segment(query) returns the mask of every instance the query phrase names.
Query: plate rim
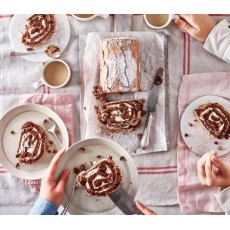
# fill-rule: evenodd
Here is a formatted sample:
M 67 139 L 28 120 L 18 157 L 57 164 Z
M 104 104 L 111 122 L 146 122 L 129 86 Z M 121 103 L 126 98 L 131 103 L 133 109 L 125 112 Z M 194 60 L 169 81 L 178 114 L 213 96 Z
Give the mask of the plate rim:
M 199 156 L 203 156 L 204 154 L 199 153 L 193 151 L 195 150 L 191 150 L 189 146 L 187 144 L 185 140 L 186 140 L 184 136 L 182 134 L 182 121 L 185 113 L 188 108 L 194 103 L 202 99 L 217 98 L 218 100 L 222 100 L 226 101 L 229 105 L 230 107 L 230 102 L 227 98 L 221 96 L 213 95 L 204 95 L 206 96 L 201 96 L 195 99 L 188 104 L 185 108 L 183 112 L 180 117 L 180 134 L 184 143 L 188 149 L 194 153 L 195 154 Z M 219 154 L 222 156 L 229 152 L 230 150 L 229 148 L 228 152 L 226 152 L 222 154 Z
M 10 109 L 1 117 L 0 122 L 0 139 L 2 140 L 5 130 L 7 126 L 12 119 L 17 116 L 18 115 L 16 115 L 9 120 L 5 125 L 4 122 L 9 114 L 9 113 L 13 113 L 15 111 L 20 110 L 21 107 L 25 110 L 22 112 L 26 112 L 26 110 L 28 110 L 42 113 L 46 115 L 47 114 L 43 112 L 43 110 L 47 111 L 57 117 L 62 124 L 65 129 L 63 131 L 66 136 L 66 143 L 68 147 L 69 145 L 69 138 L 68 131 L 63 120 L 61 118 L 56 112 L 49 108 L 45 106 L 40 104 L 29 103 L 27 104 L 21 105 L 14 107 Z M 9 167 L 8 163 L 5 163 L 5 158 L 1 155 L 5 154 L 7 157 L 7 155 L 4 150 L 3 145 L 3 141 L 1 141 L 0 148 L 0 162 L 5 169 L 7 170 L 7 172 L 14 176 L 18 178 L 30 180 L 36 180 L 40 179 L 45 176 L 46 170 L 47 172 L 48 167 L 42 170 L 40 176 L 36 175 L 34 176 L 32 172 L 24 174 L 22 170 L 15 168 Z
M 130 173 L 131 179 L 134 178 L 135 180 L 135 182 L 134 183 L 132 179 L 132 184 L 134 193 L 133 198 L 135 199 L 137 195 L 138 189 L 138 171 L 135 163 L 132 157 L 122 146 L 115 142 L 109 139 L 104 138 L 100 138 L 94 137 L 96 138 L 89 138 L 82 140 L 79 141 L 70 146 L 66 151 L 65 154 L 68 154 L 68 152 L 73 151 L 76 147 L 77 146 L 82 144 L 86 142 L 93 142 L 95 141 L 97 143 L 91 143 L 90 145 L 98 144 L 101 145 L 106 142 L 108 145 L 112 145 L 121 150 L 123 154 L 125 152 L 127 159 L 129 159 L 129 160 L 131 164 L 128 168 Z M 117 207 L 116 207 L 107 212 L 96 213 L 98 214 L 96 215 L 105 215 L 118 214 L 122 214 L 122 211 Z M 85 212 L 81 212 L 74 213 L 68 212 L 72 215 L 92 215 L 95 213 Z M 61 204 L 62 207 L 65 207 L 66 204 L 68 199 L 67 200 L 65 194 Z M 55 178 L 59 178 L 58 177 L 61 172 L 59 171 L 61 166 L 59 166 L 55 174 Z M 131 166 L 131 170 L 130 168 Z

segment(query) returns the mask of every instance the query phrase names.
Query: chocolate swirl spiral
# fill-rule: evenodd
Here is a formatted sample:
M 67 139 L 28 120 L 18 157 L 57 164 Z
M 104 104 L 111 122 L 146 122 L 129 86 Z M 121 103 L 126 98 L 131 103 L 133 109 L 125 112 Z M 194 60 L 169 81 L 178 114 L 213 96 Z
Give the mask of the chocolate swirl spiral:
M 108 157 L 108 158 L 100 160 L 99 162 L 94 164 L 91 168 L 86 171 L 84 171 L 79 174 L 78 175 L 76 179 L 78 183 L 84 190 L 89 196 L 105 196 L 113 192 L 120 186 L 122 179 L 122 174 L 121 170 L 117 167 L 111 157 Z
M 24 32 L 22 36 L 22 42 L 28 49 L 32 49 L 45 43 L 49 41 L 54 33 L 55 31 L 56 24 L 55 20 L 55 16 L 52 14 L 35 14 L 33 15 L 27 19 L 27 23 L 26 23 Z
M 203 126 L 209 133 L 217 138 L 221 139 L 224 138 L 228 139 L 230 132 L 230 116 L 229 112 L 225 110 L 225 108 L 221 105 L 217 103 L 209 103 L 207 104 L 203 104 L 198 107 L 195 111 L 196 116 Z
M 143 109 L 144 100 L 129 100 L 125 101 L 119 101 L 106 103 L 103 105 L 99 107 L 95 107 L 96 111 L 97 111 L 97 115 L 99 122 L 105 126 L 109 131 L 114 133 L 132 131 L 139 127 L 141 123 L 141 119 L 145 112 Z
M 20 138 L 19 146 L 17 151 L 16 158 L 18 158 L 19 162 L 19 163 L 30 164 L 31 164 L 37 161 L 42 157 L 43 153 L 47 151 L 48 146 L 47 141 L 47 136 L 44 130 L 41 126 L 37 125 L 32 122 L 26 122 L 21 128 L 22 130 Z

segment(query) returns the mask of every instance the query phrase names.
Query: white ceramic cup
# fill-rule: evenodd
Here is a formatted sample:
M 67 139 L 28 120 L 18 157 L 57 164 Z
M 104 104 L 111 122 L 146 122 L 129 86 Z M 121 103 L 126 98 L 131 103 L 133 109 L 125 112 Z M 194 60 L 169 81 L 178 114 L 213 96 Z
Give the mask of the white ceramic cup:
M 162 29 L 166 27 L 170 24 L 172 20 L 180 18 L 178 17 L 180 16 L 173 14 L 168 14 L 168 19 L 163 25 L 159 26 L 154 25 L 149 22 L 147 16 L 148 15 L 152 15 L 150 14 L 144 14 L 144 19 L 146 23 L 150 28 L 157 29 Z M 157 15 L 156 13 L 155 15 Z
M 105 19 L 108 18 L 109 14 L 93 14 L 93 15 L 89 17 L 84 17 L 86 18 L 82 17 L 78 17 L 76 14 L 72 14 L 73 17 L 80 21 L 86 21 L 84 22 L 89 21 L 90 21 L 96 18 L 97 17 L 101 17 Z
M 41 73 L 41 79 L 33 83 L 33 88 L 36 89 L 37 89 L 43 86 L 44 85 L 45 85 L 51 88 L 55 89 L 63 87 L 68 83 L 71 77 L 71 72 L 70 68 L 68 64 L 62 60 L 58 59 L 53 59 L 55 60 L 52 60 L 46 63 L 43 67 Z M 66 79 L 62 84 L 58 85 L 52 85 L 47 82 L 45 74 L 45 69 L 46 71 L 47 66 L 55 62 L 60 62 L 64 64 L 67 70 L 67 77 Z

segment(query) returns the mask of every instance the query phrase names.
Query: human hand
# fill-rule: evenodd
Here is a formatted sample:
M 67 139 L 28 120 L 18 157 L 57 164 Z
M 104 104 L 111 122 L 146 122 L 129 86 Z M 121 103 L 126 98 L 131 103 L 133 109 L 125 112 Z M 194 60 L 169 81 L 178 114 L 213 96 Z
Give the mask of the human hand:
M 137 199 L 136 204 L 136 205 L 141 212 L 146 215 L 155 215 L 157 214 L 153 211 L 149 209 L 145 206 L 139 201 Z
M 205 14 L 180 14 L 180 19 L 176 19 L 175 18 L 174 23 L 181 31 L 186 32 L 196 39 L 202 42 L 205 42 L 208 36 L 211 31 L 216 25 L 216 23 L 209 15 Z
M 201 157 L 197 164 L 198 175 L 201 182 L 204 185 L 224 188 L 230 186 L 230 166 L 224 164 L 222 160 L 218 157 L 215 151 L 212 151 L 207 153 Z M 215 170 L 213 167 L 214 165 L 216 168 Z
M 60 205 L 64 196 L 64 190 L 70 174 L 70 170 L 64 170 L 60 176 L 60 177 L 57 182 L 54 177 L 57 169 L 58 164 L 60 161 L 65 152 L 65 149 L 61 149 L 55 156 L 52 160 L 49 166 L 47 174 L 42 180 L 41 182 L 41 186 L 39 196 L 43 199 L 45 199 L 53 203 L 57 206 L 61 206 Z

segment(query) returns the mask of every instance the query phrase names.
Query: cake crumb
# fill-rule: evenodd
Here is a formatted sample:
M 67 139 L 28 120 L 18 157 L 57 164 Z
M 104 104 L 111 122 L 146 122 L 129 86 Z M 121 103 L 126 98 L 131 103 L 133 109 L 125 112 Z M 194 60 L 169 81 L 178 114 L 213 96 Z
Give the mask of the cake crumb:
M 14 132 L 12 129 L 11 134 L 15 134 L 15 130 Z
M 191 123 L 188 124 L 190 125 L 188 126 L 193 127 L 193 124 Z
M 81 164 L 79 169 L 80 171 L 81 172 L 86 170 L 85 163 L 84 163 L 82 164 Z
M 138 133 L 137 136 L 138 139 L 141 140 L 143 135 L 142 133 Z
M 17 162 L 15 167 L 18 169 L 20 168 L 20 164 L 18 163 Z
M 79 148 L 79 150 L 81 153 L 85 153 L 85 148 L 81 147 L 83 148 Z
M 190 135 L 186 133 L 185 134 L 184 136 L 187 137 Z
M 58 152 L 55 148 L 53 151 L 54 155 L 55 154 Z
M 50 140 L 49 139 L 49 143 L 52 145 L 54 142 Z
M 51 153 L 51 150 L 49 149 L 46 151 L 49 153 Z
M 223 147 L 222 146 L 218 146 L 217 150 L 218 149 L 219 150 L 223 150 Z
M 216 141 L 213 143 L 216 145 L 218 145 L 218 142 Z
M 126 158 L 123 156 L 121 156 L 120 159 L 120 161 L 126 161 Z
M 77 176 L 80 172 L 80 171 L 78 167 L 74 167 L 74 172 Z
M 158 68 L 157 73 L 155 77 L 154 84 L 157 85 L 161 85 L 163 82 L 163 68 Z
M 98 160 L 99 159 L 102 158 L 101 155 L 97 155 Z
M 84 110 L 86 110 L 86 107 L 84 107 Z
M 194 122 L 198 122 L 198 120 L 194 119 Z

